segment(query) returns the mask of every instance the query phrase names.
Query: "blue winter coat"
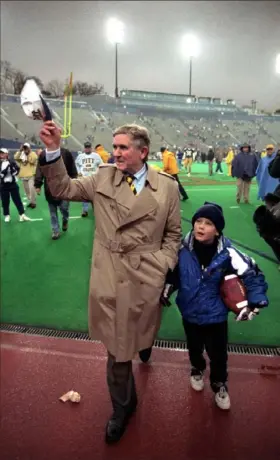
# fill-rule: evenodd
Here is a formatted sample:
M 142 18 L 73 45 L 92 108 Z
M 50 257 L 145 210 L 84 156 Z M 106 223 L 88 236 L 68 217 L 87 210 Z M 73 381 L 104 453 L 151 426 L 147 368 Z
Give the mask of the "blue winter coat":
M 258 166 L 256 173 L 256 177 L 259 189 L 258 190 L 258 199 L 264 200 L 264 197 L 269 193 L 273 193 L 274 191 L 280 183 L 280 180 L 274 178 L 270 176 L 268 166 L 274 159 L 277 156 L 275 152 L 271 157 L 267 156 L 261 159 Z
M 258 161 L 256 155 L 249 152 L 250 153 L 245 153 L 241 150 L 239 154 L 237 154 L 232 163 L 232 177 L 241 178 L 241 179 L 245 176 L 251 178 L 255 177 L 257 168 L 258 166 Z
M 263 273 L 259 269 L 254 260 L 242 253 L 232 246 L 229 240 L 222 236 L 219 241 L 217 252 L 210 265 L 203 271 L 193 249 L 193 235 L 191 231 L 186 237 L 179 253 L 179 287 L 176 302 L 183 317 L 187 321 L 201 325 L 206 324 L 219 323 L 227 320 L 227 316 L 229 311 L 222 301 L 220 294 L 220 286 L 223 279 L 226 274 L 237 274 L 243 281 L 246 288 L 248 301 L 249 305 L 253 305 L 261 307 L 268 305 L 268 300 L 266 295 L 267 287 Z

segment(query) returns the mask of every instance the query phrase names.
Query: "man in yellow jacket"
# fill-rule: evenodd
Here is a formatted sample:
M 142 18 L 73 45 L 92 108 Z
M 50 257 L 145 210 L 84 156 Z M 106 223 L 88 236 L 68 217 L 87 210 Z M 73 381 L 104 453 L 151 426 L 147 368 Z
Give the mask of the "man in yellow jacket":
M 95 147 L 95 151 L 101 158 L 103 162 L 103 163 L 107 163 L 109 158 L 109 154 L 101 144 L 97 144 Z
M 229 148 L 229 150 L 225 159 L 225 163 L 227 164 L 227 176 L 230 176 L 231 178 L 232 162 L 234 158 L 234 153 L 232 148 Z
M 25 193 L 29 201 L 28 208 L 36 208 L 36 192 L 34 186 L 34 180 L 38 158 L 37 154 L 33 151 L 31 151 L 30 143 L 25 143 L 18 152 L 14 155 L 14 159 L 17 163 L 20 169 L 18 178 L 21 178 L 23 185 Z
M 161 148 L 161 149 L 163 165 L 163 171 L 168 174 L 169 174 L 174 177 L 178 184 L 180 193 L 182 197 L 182 200 L 185 201 L 188 199 L 188 196 L 178 177 L 179 169 L 176 158 L 175 153 L 169 151 L 164 147 Z

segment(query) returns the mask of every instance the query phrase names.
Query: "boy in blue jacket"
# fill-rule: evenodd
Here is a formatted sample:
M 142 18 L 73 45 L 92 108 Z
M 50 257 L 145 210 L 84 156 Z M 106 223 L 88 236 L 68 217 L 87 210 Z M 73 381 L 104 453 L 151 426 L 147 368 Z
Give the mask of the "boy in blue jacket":
M 206 362 L 203 356 L 204 347 L 210 359 L 210 379 L 211 387 L 215 395 L 215 400 L 218 407 L 225 410 L 230 409 L 230 400 L 227 384 L 227 362 L 228 326 L 227 319 L 229 311 L 223 302 L 220 292 L 221 282 L 226 274 L 236 274 L 241 278 L 246 288 L 248 302 L 249 306 L 243 309 L 236 320 L 252 319 L 258 312 L 260 308 L 268 305 L 268 300 L 266 295 L 267 287 L 263 273 L 259 269 L 254 260 L 245 255 L 232 246 L 229 240 L 223 236 L 222 232 L 225 226 L 225 222 L 222 209 L 218 204 L 206 202 L 202 207 L 197 210 L 192 219 L 193 229 L 185 238 L 179 253 L 178 265 L 172 273 L 167 278 L 167 283 L 164 295 L 169 291 L 168 286 L 173 285 L 173 291 L 178 289 L 176 301 L 183 318 L 183 323 L 187 339 L 190 361 L 192 366 L 190 381 L 192 388 L 197 391 L 202 391 L 204 387 L 203 374 L 206 368 Z

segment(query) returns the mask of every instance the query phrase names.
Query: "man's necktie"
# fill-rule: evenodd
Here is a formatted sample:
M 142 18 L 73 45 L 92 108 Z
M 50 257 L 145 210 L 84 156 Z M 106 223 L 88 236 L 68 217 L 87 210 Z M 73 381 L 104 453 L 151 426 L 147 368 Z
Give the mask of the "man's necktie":
M 130 188 L 135 196 L 136 194 L 137 196 L 137 191 L 135 185 L 133 184 L 134 178 L 135 180 L 134 176 L 128 175 L 125 178 L 126 182 L 128 183 Z

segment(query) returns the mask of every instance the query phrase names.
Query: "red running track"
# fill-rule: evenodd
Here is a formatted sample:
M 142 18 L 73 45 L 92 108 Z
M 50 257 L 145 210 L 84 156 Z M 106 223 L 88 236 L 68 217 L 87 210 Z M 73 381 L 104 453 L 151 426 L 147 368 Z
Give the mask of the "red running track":
M 104 442 L 104 428 L 111 411 L 105 380 L 106 354 L 101 344 L 8 333 L 1 333 L 1 460 L 199 460 L 280 460 L 280 358 L 230 355 L 229 364 L 232 410 L 227 414 L 214 406 L 213 397 L 208 384 L 202 394 L 195 393 L 189 386 L 188 373 L 189 369 L 187 352 L 154 349 L 150 366 L 135 361 L 134 367 L 139 396 L 139 406 L 123 438 L 117 445 L 107 446 Z M 72 388 L 82 395 L 81 404 L 63 403 L 58 400 L 60 396 Z

